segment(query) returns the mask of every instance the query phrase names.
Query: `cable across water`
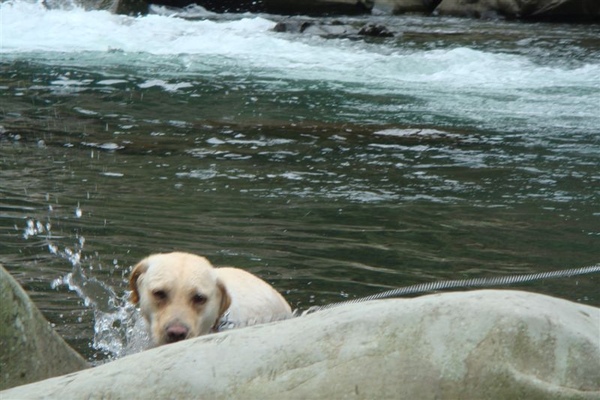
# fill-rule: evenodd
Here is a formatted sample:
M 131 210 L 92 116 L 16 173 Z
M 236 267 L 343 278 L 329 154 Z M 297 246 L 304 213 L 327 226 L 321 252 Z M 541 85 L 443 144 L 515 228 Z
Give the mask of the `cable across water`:
M 481 287 L 502 286 L 533 281 L 547 279 L 561 278 L 600 272 L 600 264 L 578 268 L 529 274 L 492 277 L 477 278 L 458 280 L 441 281 L 418 284 L 395 289 L 364 297 L 326 305 L 322 306 L 313 306 L 301 313 L 305 315 L 315 312 L 346 305 L 381 299 L 398 297 L 411 294 L 428 292 L 454 288 L 470 288 Z

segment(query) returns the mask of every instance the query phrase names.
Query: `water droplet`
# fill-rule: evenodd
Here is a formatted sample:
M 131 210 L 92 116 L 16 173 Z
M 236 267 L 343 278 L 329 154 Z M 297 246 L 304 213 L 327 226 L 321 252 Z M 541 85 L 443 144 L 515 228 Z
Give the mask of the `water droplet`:
M 48 248 L 50 252 L 51 253 L 56 255 L 58 253 L 58 249 L 56 245 L 52 244 L 48 244 Z

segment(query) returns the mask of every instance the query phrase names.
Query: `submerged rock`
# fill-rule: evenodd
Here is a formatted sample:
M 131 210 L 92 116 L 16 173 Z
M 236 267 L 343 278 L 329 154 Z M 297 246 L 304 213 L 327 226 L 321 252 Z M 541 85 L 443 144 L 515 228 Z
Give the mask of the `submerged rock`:
M 440 398 L 487 399 L 600 399 L 600 309 L 546 296 L 526 292 L 488 290 L 430 295 L 414 299 L 373 301 L 340 307 L 281 322 L 228 331 L 160 347 L 137 354 L 85 371 L 1 392 L 1 399 L 78 398 L 201 398 L 224 399 L 228 398 L 295 399 L 307 398 L 408 399 Z
M 323 21 L 296 19 L 289 19 L 287 20 L 278 22 L 274 27 L 272 31 L 279 32 L 314 35 L 329 38 L 358 38 L 362 36 L 383 38 L 394 37 L 394 33 L 383 25 L 377 24 L 370 24 L 359 26 L 334 20 L 332 21 L 327 20 Z
M 0 390 L 74 372 L 88 367 L 87 362 L 64 341 L 54 330 L 29 298 L 25 292 L 9 273 L 0 264 Z
M 376 37 L 392 37 L 395 35 L 390 31 L 385 27 L 386 26 L 373 24 L 368 24 L 360 29 L 358 33 L 360 35 Z
M 324 23 L 316 21 L 289 20 L 291 21 L 282 21 L 277 23 L 273 29 L 275 32 L 298 33 L 327 37 L 349 37 L 358 35 L 359 30 L 351 25 L 347 24 L 332 22 L 334 23 Z

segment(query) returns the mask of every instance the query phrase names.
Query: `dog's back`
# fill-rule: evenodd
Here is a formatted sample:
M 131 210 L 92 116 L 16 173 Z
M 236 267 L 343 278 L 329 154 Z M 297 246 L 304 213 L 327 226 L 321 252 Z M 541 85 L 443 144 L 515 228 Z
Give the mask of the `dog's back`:
M 218 279 L 222 282 L 230 297 L 231 303 L 226 316 L 226 322 L 229 323 L 231 328 L 257 324 L 290 318 L 292 315 L 291 307 L 279 292 L 266 282 L 250 273 L 240 269 L 229 267 L 216 268 Z

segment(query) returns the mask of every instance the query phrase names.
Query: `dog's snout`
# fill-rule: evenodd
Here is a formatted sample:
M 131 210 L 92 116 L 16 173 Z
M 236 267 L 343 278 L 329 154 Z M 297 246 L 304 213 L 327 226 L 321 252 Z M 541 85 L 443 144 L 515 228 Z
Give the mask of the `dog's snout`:
M 187 338 L 189 332 L 189 328 L 184 325 L 180 323 L 174 323 L 167 327 L 166 332 L 166 338 L 168 343 L 172 343 L 183 340 Z

